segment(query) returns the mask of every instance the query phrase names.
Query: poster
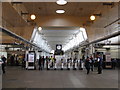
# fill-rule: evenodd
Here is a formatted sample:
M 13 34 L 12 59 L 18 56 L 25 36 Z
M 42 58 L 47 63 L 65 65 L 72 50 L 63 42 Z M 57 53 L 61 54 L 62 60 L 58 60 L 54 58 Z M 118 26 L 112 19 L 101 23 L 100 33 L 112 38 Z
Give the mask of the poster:
M 106 62 L 111 62 L 111 54 L 109 53 L 104 54 L 106 55 Z
M 34 62 L 34 53 L 30 53 L 28 56 L 28 62 Z

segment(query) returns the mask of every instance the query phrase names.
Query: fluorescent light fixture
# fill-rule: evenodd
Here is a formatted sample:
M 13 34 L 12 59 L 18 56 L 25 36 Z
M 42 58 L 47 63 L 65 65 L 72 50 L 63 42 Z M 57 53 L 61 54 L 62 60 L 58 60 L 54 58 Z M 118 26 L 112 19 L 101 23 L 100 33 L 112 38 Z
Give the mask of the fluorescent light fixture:
M 56 3 L 59 5 L 63 5 L 67 4 L 67 1 L 63 0 L 58 0 Z
M 94 21 L 96 19 L 94 15 L 92 15 L 91 17 L 90 15 L 90 20 Z
M 39 27 L 38 30 L 41 31 L 42 29 L 42 27 Z
M 58 10 L 55 12 L 61 14 L 64 13 L 66 12 L 63 10 Z
M 32 21 L 33 20 L 37 19 L 36 18 L 36 17 L 33 13 L 31 16 Z
M 80 28 L 81 31 L 85 30 L 85 28 L 81 27 Z
M 55 51 L 53 50 L 51 52 L 53 55 Z

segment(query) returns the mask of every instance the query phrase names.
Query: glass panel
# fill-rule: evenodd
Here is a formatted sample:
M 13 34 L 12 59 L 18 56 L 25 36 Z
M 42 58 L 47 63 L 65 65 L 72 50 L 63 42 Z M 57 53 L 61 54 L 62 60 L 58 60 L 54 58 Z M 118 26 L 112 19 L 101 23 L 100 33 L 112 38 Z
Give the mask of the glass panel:
M 72 40 L 68 41 L 70 42 L 66 44 L 63 48 L 64 51 L 66 51 L 72 48 L 77 46 L 82 42 L 86 40 L 87 40 L 87 34 L 85 28 L 80 28 L 80 32 L 75 36 L 74 36 Z
M 48 45 L 48 43 L 44 40 L 43 39 L 41 35 L 40 36 L 39 31 L 37 31 L 35 36 L 33 40 L 33 43 L 37 44 L 39 48 L 40 47 L 42 49 L 43 49 L 48 52 L 52 51 L 51 50 L 51 49 Z

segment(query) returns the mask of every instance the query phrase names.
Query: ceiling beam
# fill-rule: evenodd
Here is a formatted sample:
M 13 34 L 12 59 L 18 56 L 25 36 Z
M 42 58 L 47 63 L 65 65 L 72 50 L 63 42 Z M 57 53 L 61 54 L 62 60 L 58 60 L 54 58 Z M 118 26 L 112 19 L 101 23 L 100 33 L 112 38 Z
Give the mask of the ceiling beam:
M 41 49 L 40 47 L 35 44 L 34 44 L 20 36 L 14 33 L 9 30 L 6 29 L 2 27 L 0 27 L 0 31 L 5 33 L 12 37 L 13 37 L 26 43 L 26 44 L 30 44 L 28 45 L 35 47 L 39 49 Z M 42 50 L 46 52 L 48 51 L 46 51 L 42 49 Z M 48 53 L 49 53 L 50 52 L 48 52 Z

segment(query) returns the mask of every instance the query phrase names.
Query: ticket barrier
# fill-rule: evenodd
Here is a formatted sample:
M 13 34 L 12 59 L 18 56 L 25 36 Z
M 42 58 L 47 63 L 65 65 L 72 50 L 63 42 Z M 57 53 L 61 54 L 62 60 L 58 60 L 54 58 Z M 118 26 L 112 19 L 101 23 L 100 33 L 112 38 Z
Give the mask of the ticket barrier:
M 50 61 L 47 61 L 47 70 L 50 70 Z
M 74 60 L 73 63 L 73 70 L 77 70 L 77 60 Z
M 54 70 L 58 69 L 57 68 L 57 64 L 55 60 L 54 62 Z
M 84 66 L 84 63 L 81 59 L 79 62 L 79 70 L 83 70 Z
M 63 70 L 63 64 L 64 66 L 63 62 L 63 58 L 61 61 L 61 70 Z
M 70 60 L 67 60 L 67 70 L 70 70 Z

